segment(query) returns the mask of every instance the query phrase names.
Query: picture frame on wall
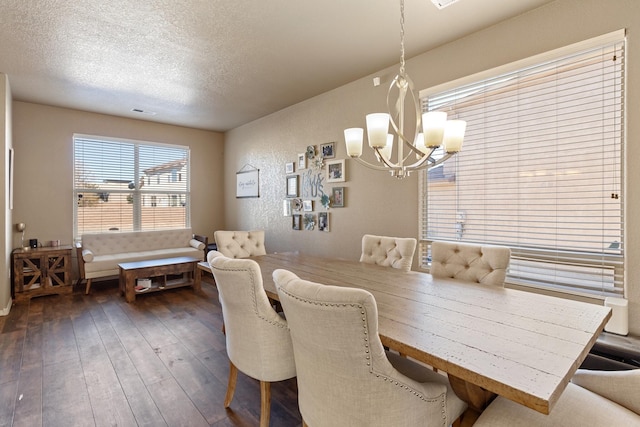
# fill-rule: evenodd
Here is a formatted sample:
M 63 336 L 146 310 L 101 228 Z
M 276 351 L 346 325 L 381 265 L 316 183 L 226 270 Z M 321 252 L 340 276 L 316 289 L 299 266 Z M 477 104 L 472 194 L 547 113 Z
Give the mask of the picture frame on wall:
M 253 169 L 251 170 L 242 170 L 236 173 L 236 198 L 255 198 L 259 197 L 259 169 Z
M 340 208 L 344 207 L 345 205 L 345 187 L 333 187 L 332 190 L 331 203 L 331 207 Z
M 318 230 L 326 232 L 330 231 L 329 226 L 329 213 L 327 212 L 322 212 L 318 213 Z
M 305 169 L 306 169 L 307 165 L 307 160 L 306 153 L 299 153 L 298 155 L 297 166 L 298 170 Z
M 295 230 L 301 230 L 302 228 L 302 215 L 300 214 L 294 214 L 292 217 L 292 229 Z
M 327 169 L 327 182 L 331 183 L 332 182 L 343 182 L 346 180 L 345 159 L 340 159 L 342 160 L 326 161 Z
M 298 195 L 298 175 L 290 175 L 292 176 L 287 176 L 286 181 L 286 193 L 287 197 L 297 197 Z
M 335 142 L 328 142 L 330 143 L 320 144 L 320 152 L 321 156 L 325 159 L 328 159 L 335 158 Z
M 290 199 L 285 199 L 283 202 L 283 215 L 286 216 L 292 216 L 292 200 Z
M 312 212 L 313 210 L 313 201 L 311 200 L 304 200 L 303 203 L 303 211 L 306 212 Z
M 295 164 L 294 162 L 290 162 L 285 164 L 285 173 L 290 174 L 294 173 L 295 171 Z

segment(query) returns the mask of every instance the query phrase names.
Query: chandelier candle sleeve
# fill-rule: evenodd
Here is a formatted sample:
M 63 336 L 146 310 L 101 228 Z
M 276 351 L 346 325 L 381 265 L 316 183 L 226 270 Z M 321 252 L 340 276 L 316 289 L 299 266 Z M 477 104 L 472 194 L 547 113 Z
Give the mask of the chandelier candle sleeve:
M 366 115 L 367 131 L 370 148 L 384 148 L 387 144 L 387 137 L 389 126 L 390 115 L 387 113 L 375 113 Z
M 379 150 L 380 154 L 384 157 L 384 159 L 388 160 L 392 157 L 391 156 L 393 145 L 394 136 L 391 134 L 387 134 L 387 142 L 384 148 L 383 148 Z
M 428 154 L 431 150 L 426 147 L 424 133 L 419 133 L 416 140 L 415 145 L 418 150 L 424 154 Z M 419 154 L 418 157 L 420 157 Z
M 362 155 L 362 144 L 364 131 L 363 128 L 349 128 L 344 130 L 345 139 L 347 152 L 347 155 L 351 157 L 358 157 Z
M 447 153 L 455 153 L 461 151 L 462 146 L 465 132 L 466 128 L 466 122 L 461 120 L 450 120 L 446 122 L 443 139 L 444 144 L 444 148 Z
M 424 143 L 426 147 L 437 147 L 442 144 L 445 128 L 447 121 L 447 113 L 438 111 L 424 113 L 422 116 L 422 121 L 424 137 Z

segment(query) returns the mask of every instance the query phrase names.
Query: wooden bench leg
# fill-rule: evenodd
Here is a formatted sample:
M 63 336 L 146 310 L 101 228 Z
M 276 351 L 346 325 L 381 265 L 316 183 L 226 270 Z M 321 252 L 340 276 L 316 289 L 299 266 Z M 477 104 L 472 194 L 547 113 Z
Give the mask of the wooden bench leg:
M 85 294 L 88 295 L 90 291 L 92 279 L 90 278 L 91 279 L 87 279 Z

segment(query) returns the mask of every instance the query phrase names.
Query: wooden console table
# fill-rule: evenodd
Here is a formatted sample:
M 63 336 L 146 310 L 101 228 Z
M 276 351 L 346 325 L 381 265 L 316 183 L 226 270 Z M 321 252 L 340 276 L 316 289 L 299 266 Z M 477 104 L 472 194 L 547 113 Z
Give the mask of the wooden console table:
M 58 247 L 47 247 L 23 249 L 24 248 L 15 249 L 12 253 L 12 267 L 14 291 L 16 300 L 44 295 L 68 293 L 72 293 L 72 286 L 71 273 L 72 269 L 71 260 L 71 246 L 60 246 Z

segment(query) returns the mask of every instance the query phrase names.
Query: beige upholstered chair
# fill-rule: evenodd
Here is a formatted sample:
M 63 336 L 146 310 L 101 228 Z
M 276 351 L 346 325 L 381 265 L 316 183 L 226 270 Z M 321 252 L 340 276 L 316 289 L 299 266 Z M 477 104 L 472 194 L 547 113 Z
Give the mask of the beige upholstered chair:
M 227 257 L 232 258 L 247 258 L 253 256 L 262 255 L 266 255 L 265 240 L 265 234 L 264 230 L 246 231 L 219 231 L 214 231 L 214 238 L 217 246 L 217 250 Z
M 635 426 L 640 425 L 640 370 L 624 371 L 596 371 L 578 370 L 574 377 L 547 416 L 501 397 L 494 400 L 475 423 L 473 427 L 557 427 Z
M 380 236 L 365 234 L 362 239 L 362 252 L 360 262 L 396 268 L 405 271 L 410 271 L 416 246 L 416 239 L 412 238 L 403 238 Z
M 269 426 L 270 410 L 270 382 L 286 380 L 296 375 L 291 338 L 286 322 L 271 306 L 264 290 L 260 268 L 255 261 L 247 259 L 230 259 L 215 251 L 211 251 L 207 256 L 217 285 L 226 331 L 226 348 L 230 363 L 229 381 L 224 404 L 228 408 L 233 398 L 238 370 L 259 381 L 261 386 L 261 410 L 260 427 Z
M 431 268 L 430 272 L 434 277 L 451 278 L 463 281 L 479 283 L 489 285 L 504 286 L 507 269 L 509 265 L 511 253 L 509 247 L 486 245 L 475 245 L 455 242 L 433 241 L 431 245 Z
M 384 350 L 378 334 L 378 320 L 377 307 L 373 295 L 364 290 L 324 285 L 302 280 L 289 271 L 278 269 L 272 275 L 291 331 L 297 372 L 299 407 L 305 424 L 311 427 L 338 426 L 448 426 L 464 412 L 466 405 L 454 394 L 446 378 L 416 363 Z

